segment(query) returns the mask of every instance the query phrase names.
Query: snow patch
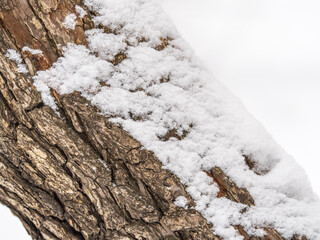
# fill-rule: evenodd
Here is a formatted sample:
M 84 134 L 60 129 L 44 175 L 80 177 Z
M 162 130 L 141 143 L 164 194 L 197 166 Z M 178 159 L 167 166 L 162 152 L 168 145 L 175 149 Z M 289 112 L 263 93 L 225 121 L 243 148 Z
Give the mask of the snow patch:
M 83 18 L 87 13 L 83 8 L 77 5 L 76 6 L 75 8 L 77 13 L 79 14 L 80 18 Z
M 67 15 L 65 18 L 64 22 L 62 23 L 65 28 L 74 30 L 76 25 L 76 18 L 77 18 L 75 14 L 72 13 L 72 14 Z
M 50 89 L 46 83 L 42 81 L 34 81 L 34 84 L 33 84 L 41 94 L 42 98 L 44 104 L 50 106 L 57 114 L 59 109 L 53 97 L 50 92 Z
M 184 196 L 180 196 L 176 198 L 174 202 L 174 204 L 185 209 L 188 209 L 188 202 L 187 198 L 184 197 Z
M 52 67 L 46 71 L 39 71 L 34 78 L 36 84 L 44 83 L 57 91 L 61 94 L 71 93 L 75 91 L 85 92 L 86 91 L 93 95 L 97 94 L 101 87 L 100 84 L 101 81 L 106 81 L 110 76 L 113 66 L 112 64 L 97 57 L 90 53 L 89 49 L 82 45 L 77 45 L 69 43 L 63 50 L 65 55 L 63 58 L 59 58 L 57 62 L 53 63 Z M 42 92 L 44 96 L 47 93 Z M 54 81 L 51 80 L 52 77 Z
M 86 34 L 90 49 L 94 52 L 99 53 L 100 58 L 107 60 L 113 60 L 115 55 L 126 50 L 127 45 L 125 42 L 126 38 L 122 35 L 108 34 L 104 33 L 102 29 L 93 29 L 91 30 L 86 31 Z
M 130 44 L 134 45 L 138 44 L 139 40 L 147 39 L 150 45 L 155 45 L 160 44 L 160 37 L 166 36 L 173 38 L 177 36 L 176 30 L 175 29 L 168 17 L 163 11 L 159 11 L 160 6 L 154 4 L 154 1 L 140 0 L 123 0 L 119 1 L 109 0 L 84 0 L 85 4 L 92 10 L 96 11 L 101 15 L 94 17 L 93 21 L 97 24 L 101 23 L 103 25 L 109 28 L 113 31 L 119 32 L 125 36 Z
M 37 54 L 42 55 L 43 55 L 43 54 L 42 50 L 38 49 L 33 49 L 27 46 L 24 46 L 22 49 L 22 51 L 28 51 L 33 55 L 39 55 Z
M 104 163 L 106 162 L 101 159 L 99 157 L 98 160 L 108 171 L 109 169 L 106 163 Z
M 26 65 L 22 63 L 23 61 L 21 55 L 16 50 L 12 49 L 8 49 L 6 54 L 4 55 L 7 57 L 11 60 L 16 62 L 18 68 L 18 72 L 26 74 L 29 73 L 29 72 Z

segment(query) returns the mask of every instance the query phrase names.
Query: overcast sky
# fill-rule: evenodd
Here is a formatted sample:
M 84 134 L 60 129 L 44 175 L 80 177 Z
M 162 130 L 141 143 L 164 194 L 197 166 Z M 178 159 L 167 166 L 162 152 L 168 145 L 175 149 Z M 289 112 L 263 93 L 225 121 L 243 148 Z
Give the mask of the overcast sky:
M 320 130 L 320 1 L 312 0 L 192 0 L 159 0 L 174 21 L 178 29 L 194 49 L 196 53 L 216 78 L 222 82 L 237 96 L 241 99 L 247 108 L 266 128 L 283 147 L 290 154 L 304 167 L 316 192 L 320 195 L 320 142 L 319 138 Z M 1 240 L 30 240 L 20 222 L 11 215 L 10 211 L 0 206 L 0 226 Z

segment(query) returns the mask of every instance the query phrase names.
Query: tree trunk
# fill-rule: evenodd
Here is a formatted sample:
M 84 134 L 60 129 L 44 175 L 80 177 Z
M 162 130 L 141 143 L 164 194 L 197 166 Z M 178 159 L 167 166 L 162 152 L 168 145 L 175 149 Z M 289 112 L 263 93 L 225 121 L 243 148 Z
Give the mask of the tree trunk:
M 90 16 L 97 14 L 88 10 L 81 1 L 53 0 L 0 0 L 0 7 L 0 122 L 0 201 L 11 209 L 13 213 L 21 220 L 30 235 L 35 239 L 168 239 L 221 239 L 212 233 L 212 227 L 197 210 L 180 208 L 173 203 L 178 196 L 185 196 L 189 202 L 189 207 L 194 206 L 194 202 L 186 191 L 184 186 L 176 176 L 162 168 L 162 164 L 152 152 L 144 149 L 140 143 L 121 128 L 113 124 L 77 92 L 61 96 L 52 88 L 52 94 L 58 103 L 60 116 L 48 106 L 44 105 L 40 95 L 32 84 L 31 76 L 40 70 L 48 69 L 62 54 L 61 47 L 70 42 L 87 45 L 84 31 L 94 26 Z M 238 188 L 218 167 L 207 173 L 220 188 L 220 196 L 251 206 L 255 203 L 247 189 Z M 76 4 L 87 10 L 87 15 L 82 19 L 78 17 L 75 31 L 65 29 L 62 23 L 67 15 L 75 12 Z M 20 53 L 29 70 L 28 74 L 20 73 L 15 63 L 5 56 L 8 49 L 13 49 Z M 245 239 L 283 239 L 275 230 L 265 229 L 267 235 L 263 238 L 258 238 L 248 235 L 241 226 L 234 226 Z M 21 50 L 25 46 L 43 50 L 43 55 L 32 54 L 27 50 Z M 113 63 L 118 64 L 125 56 L 118 55 Z M 163 39 L 163 45 L 158 47 L 159 52 L 167 46 L 167 41 Z

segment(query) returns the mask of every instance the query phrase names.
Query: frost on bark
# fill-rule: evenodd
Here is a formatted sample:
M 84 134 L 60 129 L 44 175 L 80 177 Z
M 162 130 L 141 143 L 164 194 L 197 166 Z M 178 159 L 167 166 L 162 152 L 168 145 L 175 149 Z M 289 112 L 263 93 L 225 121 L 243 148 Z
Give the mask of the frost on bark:
M 35 239 L 168 239 L 221 239 L 213 234 L 214 226 L 208 224 L 203 216 L 195 210 L 189 209 L 195 204 L 177 177 L 162 168 L 162 164 L 153 153 L 147 150 L 136 140 L 125 131 L 113 124 L 77 92 L 66 95 L 59 95 L 51 88 L 52 93 L 59 107 L 59 115 L 43 103 L 40 95 L 32 84 L 31 76 L 38 71 L 47 69 L 62 55 L 61 48 L 69 42 L 86 45 L 84 30 L 94 27 L 90 17 L 96 14 L 88 10 L 81 1 L 53 0 L 0 0 L 0 201 L 11 209 L 13 213 L 20 219 L 30 235 Z M 207 173 L 220 188 L 219 196 L 250 206 L 254 206 L 254 200 L 246 189 L 239 188 L 217 167 Z M 78 16 L 75 30 L 67 30 L 62 23 L 67 15 L 75 12 L 76 4 L 87 10 L 87 15 L 81 20 Z M 28 74 L 19 73 L 16 64 L 5 56 L 8 49 L 13 49 L 20 53 L 29 70 Z M 283 239 L 275 230 L 266 229 L 266 236 L 262 238 L 249 236 L 241 226 L 234 226 L 245 239 Z M 181 195 L 188 199 L 189 205 L 187 209 L 176 206 L 173 201 Z M 33 54 L 27 50 L 21 50 L 25 45 L 42 50 L 43 54 Z M 163 50 L 169 43 L 163 35 L 162 45 L 157 47 L 158 52 Z M 126 56 L 116 55 L 113 64 L 121 62 Z

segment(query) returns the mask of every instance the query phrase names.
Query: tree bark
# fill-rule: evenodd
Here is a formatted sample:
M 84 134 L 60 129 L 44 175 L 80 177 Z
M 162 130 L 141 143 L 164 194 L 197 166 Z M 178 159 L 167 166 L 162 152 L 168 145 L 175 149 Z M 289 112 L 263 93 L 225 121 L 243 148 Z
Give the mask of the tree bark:
M 32 84 L 32 77 L 37 71 L 48 69 L 62 54 L 61 47 L 70 42 L 86 45 L 85 30 L 94 27 L 90 17 L 96 14 L 88 10 L 81 1 L 53 0 L 0 0 L 0 196 L 0 201 L 11 209 L 14 215 L 19 218 L 33 239 L 148 239 L 222 239 L 211 232 L 212 227 L 197 211 L 176 206 L 173 202 L 179 195 L 188 198 L 190 208 L 194 206 L 194 202 L 176 176 L 162 168 L 162 164 L 152 152 L 147 150 L 127 132 L 113 124 L 77 92 L 60 96 L 52 88 L 52 93 L 59 107 L 59 116 L 49 107 L 44 105 L 40 95 Z M 225 197 L 249 206 L 254 206 L 254 200 L 246 189 L 239 188 L 217 167 L 206 173 L 221 187 L 219 197 Z M 82 19 L 78 18 L 75 31 L 65 29 L 62 24 L 65 17 L 71 13 L 75 13 L 75 4 L 83 7 L 89 13 Z M 29 70 L 29 74 L 19 73 L 16 64 L 5 56 L 8 49 L 14 49 L 20 53 Z M 241 226 L 234 226 L 245 239 L 283 239 L 275 230 L 267 229 L 265 238 L 250 237 Z M 24 46 L 42 50 L 44 55 L 34 55 L 27 51 L 21 51 Z M 112 63 L 117 64 L 126 57 L 118 55 Z M 156 49 L 160 51 L 169 43 L 163 39 L 163 44 Z

